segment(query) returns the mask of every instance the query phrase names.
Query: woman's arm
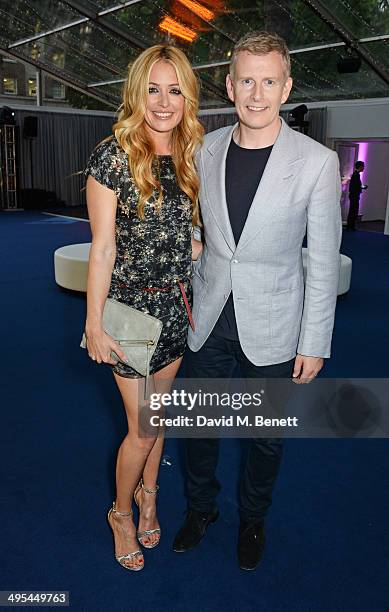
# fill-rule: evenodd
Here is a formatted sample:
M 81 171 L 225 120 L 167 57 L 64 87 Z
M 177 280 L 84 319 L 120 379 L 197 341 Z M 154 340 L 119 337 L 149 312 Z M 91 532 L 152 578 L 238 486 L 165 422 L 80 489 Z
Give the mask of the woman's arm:
M 92 243 L 90 252 L 87 285 L 87 315 L 85 329 L 88 352 L 91 357 L 99 363 L 104 362 L 115 364 L 110 354 L 112 350 L 125 361 L 126 357 L 119 347 L 108 334 L 103 331 L 102 319 L 104 306 L 108 293 L 116 255 L 115 226 L 117 199 L 114 191 L 102 185 L 93 177 L 89 175 L 86 186 L 87 203 L 92 235 Z

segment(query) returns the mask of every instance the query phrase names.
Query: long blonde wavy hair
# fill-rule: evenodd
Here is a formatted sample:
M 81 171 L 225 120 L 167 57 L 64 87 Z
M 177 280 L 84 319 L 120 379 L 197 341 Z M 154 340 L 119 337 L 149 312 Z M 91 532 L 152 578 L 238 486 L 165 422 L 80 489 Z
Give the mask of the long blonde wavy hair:
M 153 175 L 152 168 L 155 161 L 156 153 L 145 126 L 145 119 L 150 73 L 154 64 L 161 60 L 168 62 L 173 66 L 176 72 L 179 86 L 185 102 L 182 120 L 173 130 L 171 146 L 178 184 L 182 191 L 186 193 L 192 204 L 192 221 L 194 225 L 200 225 L 198 200 L 199 182 L 194 161 L 195 152 L 202 140 L 204 130 L 197 117 L 199 101 L 199 83 L 185 54 L 177 48 L 169 45 L 155 45 L 143 51 L 129 67 L 123 90 L 123 101 L 119 109 L 118 121 L 113 125 L 113 133 L 118 143 L 127 154 L 129 161 L 129 169 L 139 193 L 137 212 L 140 219 L 144 219 L 145 202 L 152 196 L 155 189 L 158 193 L 157 206 L 161 207 L 163 198 L 162 187 L 157 176 Z

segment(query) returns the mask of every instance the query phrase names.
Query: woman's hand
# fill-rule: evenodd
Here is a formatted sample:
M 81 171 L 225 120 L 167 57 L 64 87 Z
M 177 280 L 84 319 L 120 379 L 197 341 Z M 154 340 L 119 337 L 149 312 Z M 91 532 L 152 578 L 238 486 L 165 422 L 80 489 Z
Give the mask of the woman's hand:
M 114 351 L 121 360 L 127 363 L 127 357 L 120 347 L 109 334 L 106 333 L 102 328 L 98 329 L 89 329 L 86 325 L 85 333 L 87 340 L 87 350 L 90 358 L 98 363 L 107 363 L 115 366 L 118 362 L 112 358 L 111 351 Z
M 202 251 L 203 247 L 203 246 L 202 242 L 199 241 L 192 237 L 192 260 L 197 260 Z

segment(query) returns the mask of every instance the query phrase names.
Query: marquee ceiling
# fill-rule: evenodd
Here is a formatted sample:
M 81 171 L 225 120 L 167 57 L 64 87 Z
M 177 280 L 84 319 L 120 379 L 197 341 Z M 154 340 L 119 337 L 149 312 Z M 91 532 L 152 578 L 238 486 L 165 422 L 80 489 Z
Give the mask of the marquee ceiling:
M 3 55 L 32 65 L 75 89 L 104 103 L 107 108 L 117 108 L 120 102 L 122 84 L 128 64 L 145 48 L 158 42 L 173 42 L 186 52 L 201 81 L 201 105 L 202 109 L 221 108 L 231 106 L 225 94 L 224 82 L 232 49 L 236 41 L 245 33 L 256 28 L 276 31 L 285 37 L 291 50 L 294 86 L 290 101 L 295 103 L 330 100 L 389 96 L 389 0 L 131 0 L 114 4 L 112 0 L 0 0 L 0 51 Z M 357 73 L 339 74 L 336 62 L 350 54 L 362 58 L 361 68 Z

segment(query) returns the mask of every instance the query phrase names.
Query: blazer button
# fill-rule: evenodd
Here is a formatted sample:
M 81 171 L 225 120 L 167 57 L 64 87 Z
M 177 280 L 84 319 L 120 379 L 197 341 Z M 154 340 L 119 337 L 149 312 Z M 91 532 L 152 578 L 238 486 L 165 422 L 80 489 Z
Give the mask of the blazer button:
M 238 260 L 237 259 L 233 259 L 232 262 L 232 263 L 237 264 L 238 262 Z

